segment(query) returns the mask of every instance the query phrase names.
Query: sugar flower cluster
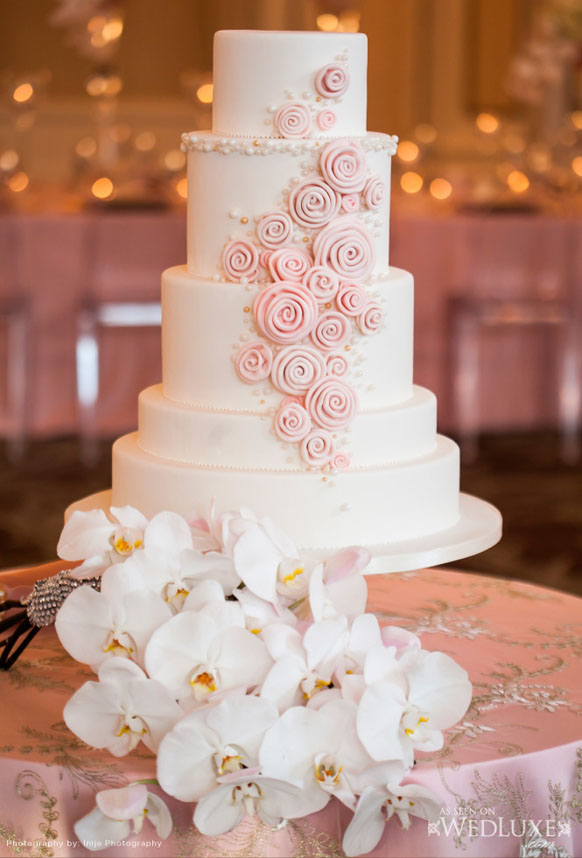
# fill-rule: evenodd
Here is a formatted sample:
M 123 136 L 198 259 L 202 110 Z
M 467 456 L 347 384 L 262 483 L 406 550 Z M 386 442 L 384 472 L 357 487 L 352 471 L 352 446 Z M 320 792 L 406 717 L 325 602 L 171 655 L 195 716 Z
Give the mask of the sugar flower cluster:
M 393 814 L 408 829 L 412 815 L 431 820 L 440 808 L 438 797 L 411 778 L 415 752 L 437 750 L 443 746 L 443 731 L 463 717 L 472 696 L 467 673 L 446 654 L 424 650 L 418 637 L 397 627 L 383 627 L 366 609 L 368 551 L 349 547 L 324 560 L 301 555 L 290 537 L 269 520 L 244 509 L 189 522 L 173 512 L 161 512 L 150 520 L 131 507 L 73 513 L 62 533 L 57 551 L 64 560 L 81 562 L 74 572 L 78 577 L 101 576 L 100 591 L 86 584 L 73 591 L 58 612 L 55 629 L 69 655 L 94 669 L 96 677 L 80 687 L 64 707 L 65 724 L 84 742 L 121 758 L 143 743 L 156 757 L 157 778 L 98 793 L 96 808 L 76 823 L 76 835 L 92 849 L 100 841 L 117 841 L 139 831 L 147 817 L 163 839 L 172 829 L 171 813 L 159 792 L 194 805 L 193 821 L 203 835 L 218 835 L 233 829 L 250 813 L 271 827 L 319 811 L 335 799 L 354 812 L 342 840 L 346 856 L 363 854 L 374 848 Z
M 376 176 L 368 176 L 366 156 L 358 141 L 333 140 L 324 148 L 319 159 L 319 175 L 307 178 L 294 186 L 288 197 L 288 210 L 266 212 L 257 219 L 254 241 L 235 237 L 228 242 L 223 251 L 223 270 L 227 279 L 237 282 L 257 280 L 261 268 L 269 281 L 256 295 L 252 309 L 253 324 L 263 339 L 243 344 L 236 355 L 235 365 L 239 378 L 248 385 L 268 380 L 284 395 L 294 397 L 293 404 L 284 398 L 274 419 L 274 431 L 282 442 L 298 444 L 303 461 L 309 468 L 349 467 L 349 455 L 336 450 L 337 431 L 344 429 L 357 413 L 357 396 L 346 377 L 349 367 L 345 354 L 355 330 L 366 337 L 377 332 L 383 323 L 382 307 L 369 297 L 365 283 L 374 266 L 374 242 L 367 228 L 355 214 L 362 205 L 372 209 L 382 204 L 384 183 Z M 292 244 L 297 229 L 304 231 L 309 249 Z M 330 71 L 330 81 L 340 80 Z

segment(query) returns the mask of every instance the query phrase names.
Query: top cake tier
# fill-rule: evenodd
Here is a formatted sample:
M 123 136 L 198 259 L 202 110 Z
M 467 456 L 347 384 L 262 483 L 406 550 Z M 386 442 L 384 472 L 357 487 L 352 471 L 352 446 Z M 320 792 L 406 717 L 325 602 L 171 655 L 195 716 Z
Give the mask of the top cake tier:
M 219 135 L 230 136 L 307 138 L 312 137 L 363 136 L 366 132 L 366 105 L 367 37 L 362 34 L 225 30 L 216 33 L 214 39 L 214 68 L 213 131 Z

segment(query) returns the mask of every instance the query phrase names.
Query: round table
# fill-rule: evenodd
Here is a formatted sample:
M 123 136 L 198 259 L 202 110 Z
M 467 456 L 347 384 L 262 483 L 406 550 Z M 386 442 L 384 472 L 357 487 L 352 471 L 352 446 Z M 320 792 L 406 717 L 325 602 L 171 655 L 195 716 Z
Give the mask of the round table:
M 395 818 L 386 825 L 384 836 L 372 854 L 384 858 L 428 858 L 434 856 L 582 856 L 582 600 L 559 592 L 518 582 L 438 568 L 369 578 L 369 607 L 383 623 L 396 624 L 420 635 L 425 649 L 446 651 L 468 670 L 473 683 L 474 699 L 463 721 L 447 733 L 442 751 L 420 755 L 411 778 L 439 793 L 443 812 L 436 824 L 413 818 L 410 831 L 403 831 Z M 95 806 L 94 792 L 155 774 L 153 757 L 142 746 L 121 760 L 86 746 L 68 731 L 62 720 L 63 705 L 73 692 L 93 673 L 68 657 L 51 627 L 41 631 L 13 668 L 0 676 L 0 856 L 80 856 L 89 854 L 76 840 L 72 824 Z M 162 843 L 147 824 L 140 834 L 104 854 L 119 856 L 297 856 L 301 858 L 340 858 L 342 834 L 351 816 L 335 799 L 319 814 L 291 822 L 278 832 L 248 819 L 234 832 L 218 838 L 202 837 L 192 824 L 192 806 L 168 799 L 175 825 L 172 836 Z M 25 593 L 34 581 L 64 569 L 63 562 L 0 574 L 0 585 L 13 596 Z

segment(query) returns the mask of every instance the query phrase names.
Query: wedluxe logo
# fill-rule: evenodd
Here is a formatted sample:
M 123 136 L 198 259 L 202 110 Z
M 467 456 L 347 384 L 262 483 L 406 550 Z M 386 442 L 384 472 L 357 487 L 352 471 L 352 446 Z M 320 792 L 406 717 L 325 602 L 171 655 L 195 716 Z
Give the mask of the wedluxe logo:
M 520 841 L 520 858 L 537 858 L 542 855 L 558 858 L 566 857 L 568 853 L 563 848 L 553 842 L 556 837 L 569 836 L 571 832 L 570 823 L 551 819 L 513 819 L 502 816 L 494 816 L 494 811 L 489 808 L 480 808 L 476 815 L 457 813 L 452 815 L 447 807 L 436 821 L 428 822 L 428 836 L 452 837 L 459 842 L 465 839 L 490 838 L 512 838 Z

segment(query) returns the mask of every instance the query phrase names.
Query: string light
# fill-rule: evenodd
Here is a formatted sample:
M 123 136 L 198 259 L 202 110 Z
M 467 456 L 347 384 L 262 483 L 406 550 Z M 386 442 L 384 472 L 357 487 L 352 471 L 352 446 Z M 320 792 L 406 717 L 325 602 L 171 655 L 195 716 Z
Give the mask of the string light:
M 400 183 L 402 190 L 409 194 L 413 194 L 419 192 L 423 186 L 423 180 L 419 173 L 408 171 L 401 176 Z
M 323 13 L 317 16 L 316 23 L 319 30 L 326 32 L 333 32 L 338 30 L 339 20 L 335 14 L 329 13 Z
M 577 156 L 572 160 L 571 165 L 573 171 L 577 176 L 582 178 L 582 156 Z
M 30 83 L 26 82 L 15 87 L 13 94 L 13 100 L 18 103 L 24 103 L 31 99 L 34 94 L 34 88 Z
M 517 170 L 512 170 L 507 177 L 507 184 L 510 189 L 511 190 L 516 193 L 523 193 L 529 188 L 530 184 L 528 177 L 521 171 Z
M 8 149 L 3 152 L 0 156 L 0 169 L 4 171 L 10 171 L 14 169 L 17 165 L 19 161 L 19 156 L 17 152 L 12 149 Z
M 199 86 L 196 92 L 196 95 L 199 101 L 204 104 L 208 104 L 212 103 L 213 99 L 213 83 L 206 83 Z
M 114 187 L 113 182 L 107 177 L 101 177 L 94 182 L 91 188 L 91 191 L 94 196 L 99 199 L 107 199 L 113 193 Z
M 11 191 L 18 193 L 24 191 L 28 187 L 29 183 L 29 177 L 25 172 L 21 171 L 12 175 L 8 181 L 8 185 Z
M 453 189 L 451 183 L 445 179 L 441 178 L 435 178 L 430 184 L 429 189 L 432 196 L 438 200 L 444 200 L 450 197 Z
M 407 162 L 413 162 L 418 158 L 419 152 L 419 148 L 417 144 L 411 141 L 403 140 L 398 145 L 397 153 L 400 160 Z
M 475 120 L 477 127 L 480 131 L 487 134 L 491 134 L 497 131 L 499 127 L 499 120 L 493 115 L 489 113 L 480 113 Z
M 181 179 L 176 183 L 176 190 L 178 194 L 181 198 L 186 199 L 187 197 L 187 178 L 185 177 Z

